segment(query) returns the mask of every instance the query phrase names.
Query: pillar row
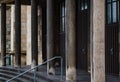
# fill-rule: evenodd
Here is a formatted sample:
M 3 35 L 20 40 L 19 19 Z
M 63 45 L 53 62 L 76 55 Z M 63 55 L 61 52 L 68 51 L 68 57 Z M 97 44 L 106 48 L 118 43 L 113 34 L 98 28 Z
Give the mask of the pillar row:
M 7 4 L 3 3 L 1 5 L 1 64 L 2 66 L 6 66 L 6 56 L 5 58 L 6 54 L 6 5 Z
M 15 0 L 15 66 L 20 67 L 21 67 L 21 0 Z
M 92 0 L 91 5 L 91 82 L 105 82 L 105 0 Z
M 75 12 L 75 8 L 76 10 L 75 5 L 75 0 L 66 0 L 65 4 L 66 6 L 66 14 L 65 29 L 65 33 L 66 41 L 65 39 L 66 49 L 66 80 L 72 82 L 76 82 L 76 45 L 75 47 L 76 43 L 75 45 L 76 41 L 75 28 L 75 21 L 76 23 L 75 18 L 75 14 L 76 16 Z

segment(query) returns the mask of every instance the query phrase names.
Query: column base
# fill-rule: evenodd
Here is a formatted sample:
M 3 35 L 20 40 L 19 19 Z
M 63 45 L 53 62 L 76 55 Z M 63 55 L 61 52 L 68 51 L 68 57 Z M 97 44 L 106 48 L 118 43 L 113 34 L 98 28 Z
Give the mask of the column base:
M 51 67 L 49 70 L 49 74 L 51 75 L 55 75 L 55 68 Z
M 74 67 L 69 67 L 66 72 L 66 82 L 76 82 L 76 68 Z
M 75 80 L 67 80 L 64 82 L 78 82 Z

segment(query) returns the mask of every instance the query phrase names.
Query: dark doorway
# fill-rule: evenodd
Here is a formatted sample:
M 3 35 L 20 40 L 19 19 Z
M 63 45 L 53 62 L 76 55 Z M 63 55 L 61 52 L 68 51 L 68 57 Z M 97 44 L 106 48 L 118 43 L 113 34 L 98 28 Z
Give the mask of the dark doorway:
M 76 40 L 77 54 L 77 58 L 76 56 L 77 60 L 77 68 L 80 69 L 87 71 L 88 71 L 88 37 L 89 31 L 88 33 L 89 27 L 89 18 L 90 20 L 89 7 L 90 7 L 89 4 L 90 4 L 89 0 L 79 0 L 75 3 L 77 3 L 77 19 L 76 17 L 77 21 L 76 34 Z
M 106 0 L 106 20 L 105 35 L 105 58 L 106 64 L 105 62 L 106 70 L 106 74 L 109 75 L 119 75 L 119 20 L 118 11 L 119 7 L 118 6 L 118 1 L 120 0 Z

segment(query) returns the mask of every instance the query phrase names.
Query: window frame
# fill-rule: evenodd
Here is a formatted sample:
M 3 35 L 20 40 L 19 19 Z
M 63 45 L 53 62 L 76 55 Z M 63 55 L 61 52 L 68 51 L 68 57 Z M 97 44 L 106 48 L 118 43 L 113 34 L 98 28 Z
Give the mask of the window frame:
M 113 24 L 118 23 L 119 19 L 119 6 L 118 8 L 119 4 L 119 0 L 110 0 L 108 3 L 108 0 L 106 0 L 106 5 L 105 3 L 106 7 L 106 18 L 105 16 L 106 20 L 106 24 Z M 113 12 L 114 14 L 113 10 L 114 12 L 113 5 L 115 2 L 116 4 L 116 17 L 114 22 L 114 17 Z M 110 5 L 110 11 L 111 9 L 110 13 L 111 17 L 110 15 L 111 19 L 109 21 L 108 18 L 109 20 L 108 16 L 109 18 L 108 13 L 108 5 Z
M 66 14 L 65 16 L 66 12 L 65 5 L 65 1 L 63 0 L 60 4 L 60 33 L 61 33 L 65 32 L 65 18 Z M 64 19 L 64 24 L 63 22 Z

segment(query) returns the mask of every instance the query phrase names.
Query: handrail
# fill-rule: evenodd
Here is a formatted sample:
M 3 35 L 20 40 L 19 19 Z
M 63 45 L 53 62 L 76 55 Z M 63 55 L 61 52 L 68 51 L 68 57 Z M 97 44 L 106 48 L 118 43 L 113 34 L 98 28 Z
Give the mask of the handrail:
M 7 56 L 3 56 L 3 60 L 5 58 L 10 58 L 10 56 L 6 55 Z
M 63 58 L 60 56 L 56 56 L 46 61 L 39 65 L 27 70 L 24 72 L 6 81 L 7 82 L 9 82 L 23 75 L 32 70 L 34 70 L 34 82 L 36 82 L 36 68 L 39 68 L 37 67 L 44 65 L 42 64 L 46 64 L 46 63 L 51 61 L 55 59 L 61 59 L 61 82 L 63 81 Z

